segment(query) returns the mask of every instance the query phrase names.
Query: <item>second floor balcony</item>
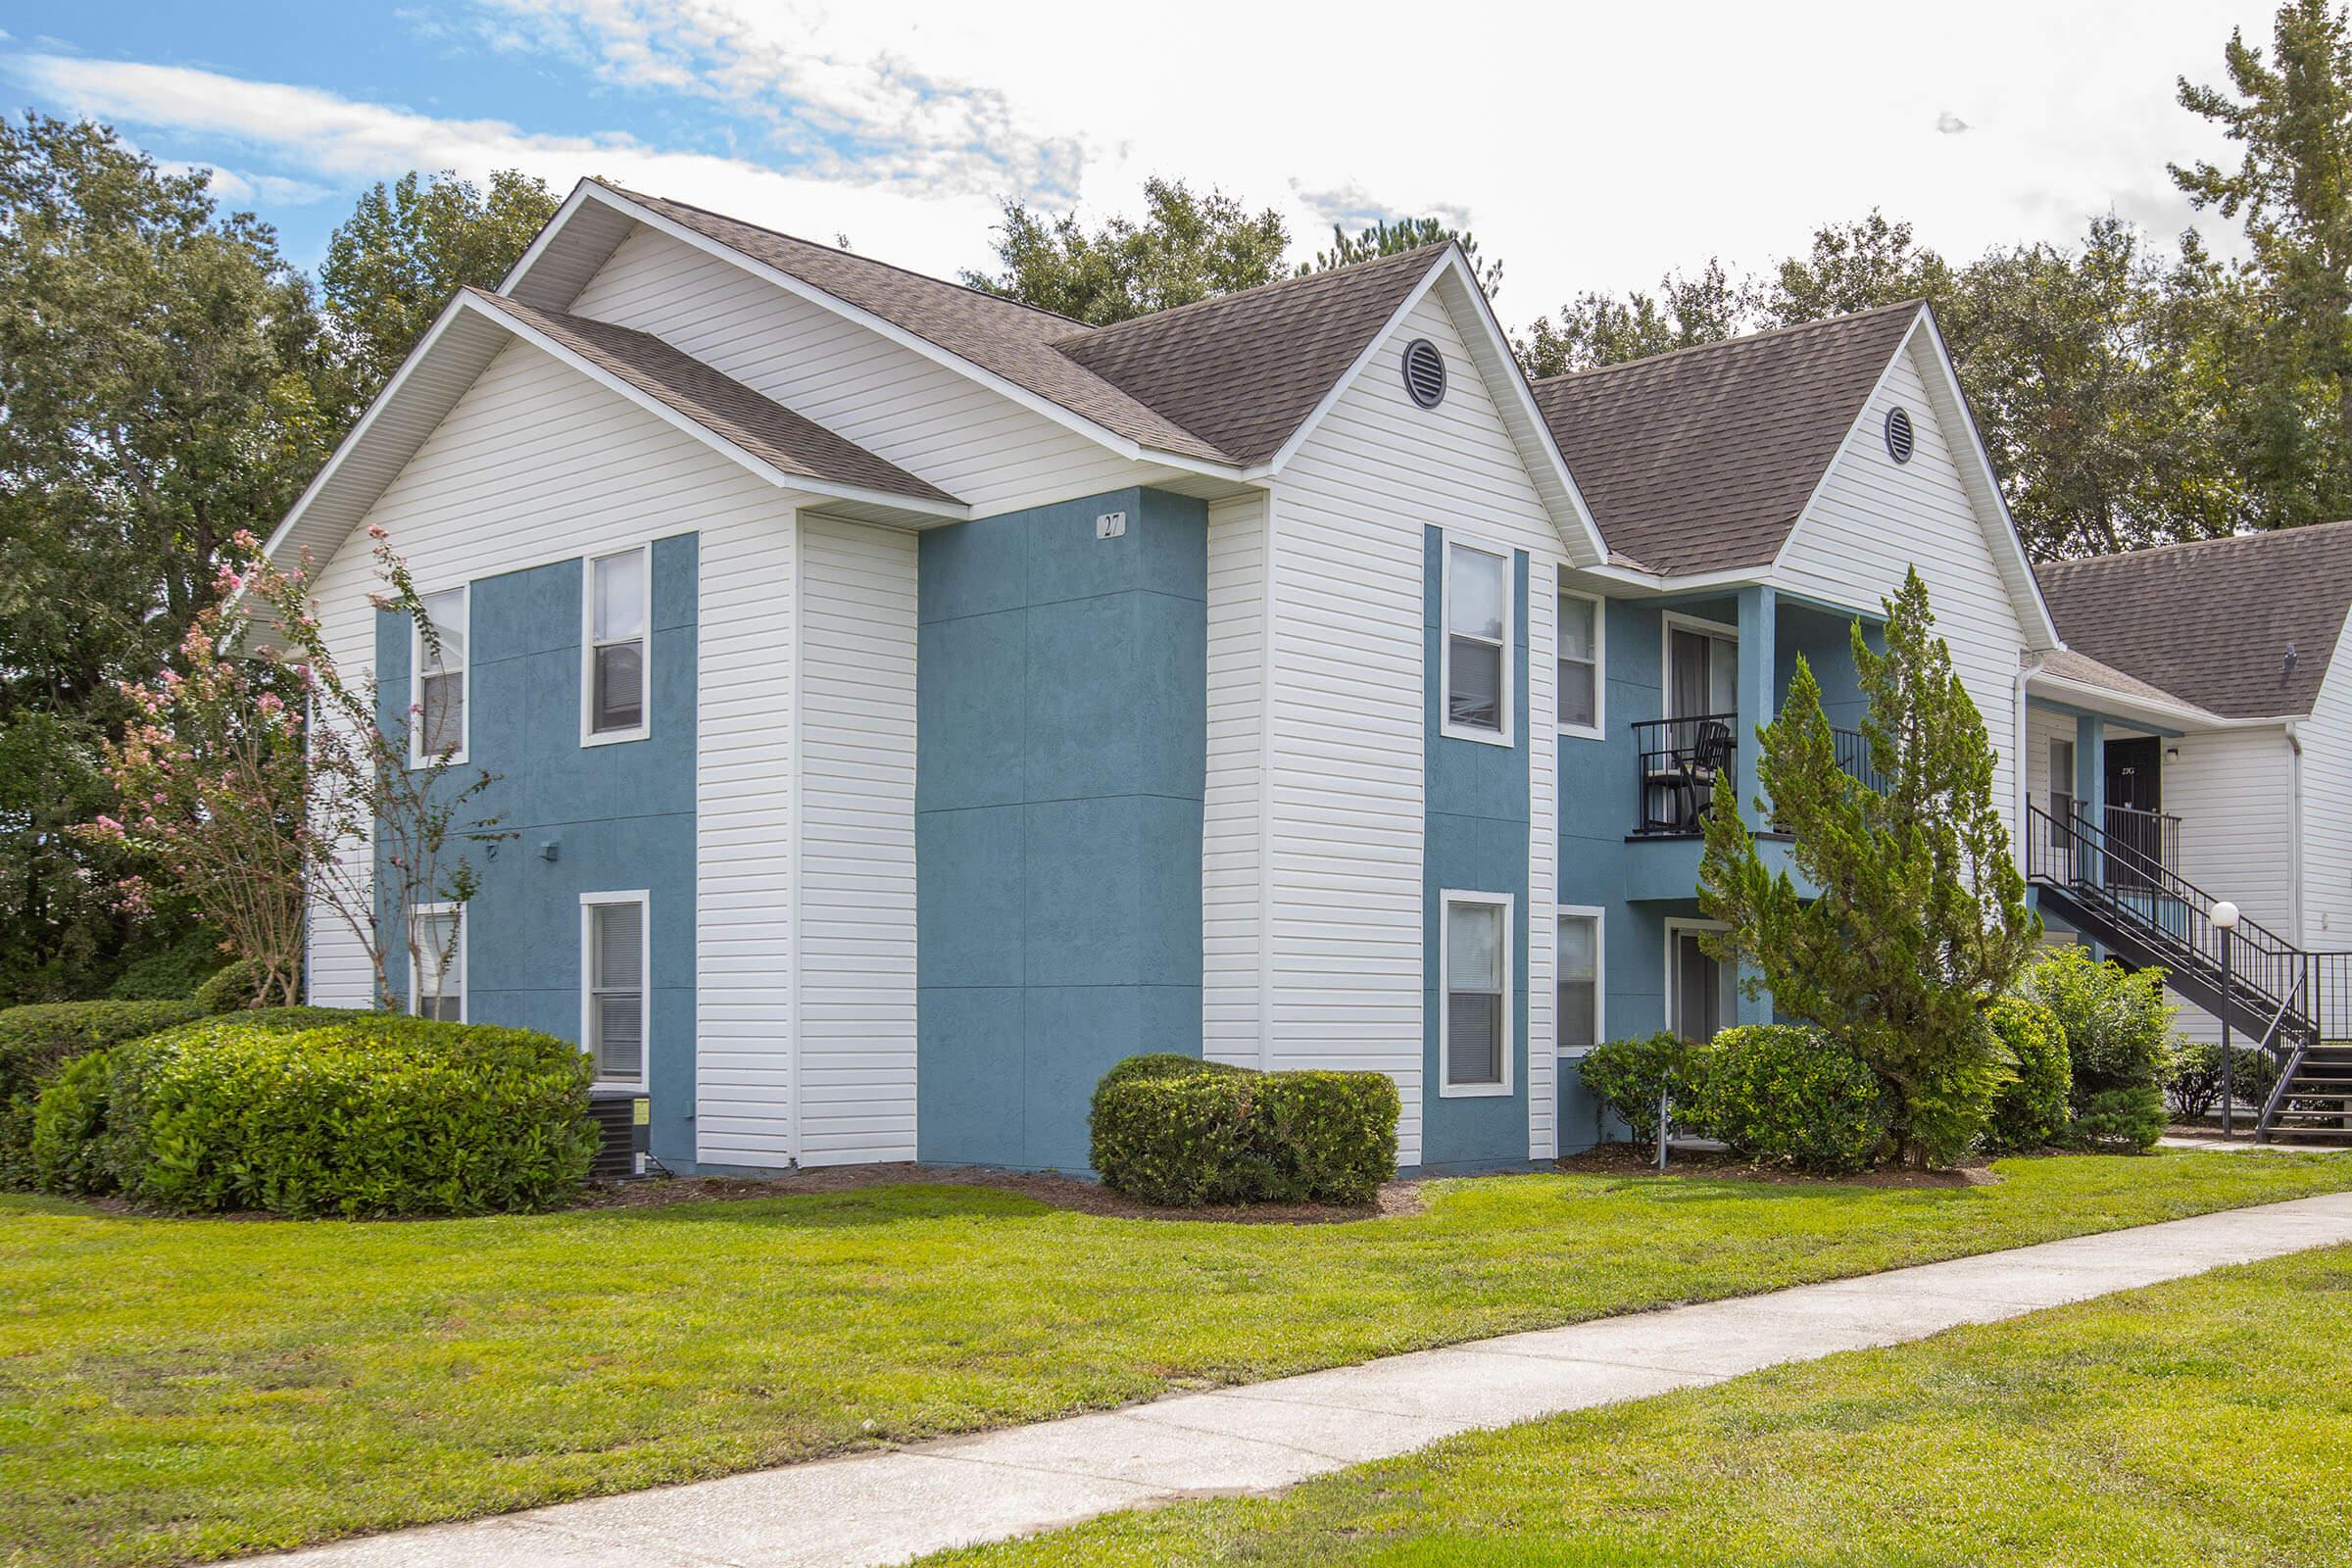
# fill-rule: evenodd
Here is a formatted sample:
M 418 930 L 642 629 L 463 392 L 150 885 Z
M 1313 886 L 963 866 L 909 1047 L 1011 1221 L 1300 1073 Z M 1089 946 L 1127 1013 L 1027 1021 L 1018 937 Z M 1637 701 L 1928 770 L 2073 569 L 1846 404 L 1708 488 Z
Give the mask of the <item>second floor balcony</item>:
M 1752 752 L 1752 733 L 1742 748 L 1739 713 L 1726 711 L 1636 722 L 1633 727 L 1637 776 L 1637 813 L 1632 838 L 1684 838 L 1700 836 L 1717 800 L 1740 800 L 1742 751 Z M 1875 788 L 1883 788 L 1865 737 L 1857 730 L 1833 728 L 1838 762 L 1846 772 Z

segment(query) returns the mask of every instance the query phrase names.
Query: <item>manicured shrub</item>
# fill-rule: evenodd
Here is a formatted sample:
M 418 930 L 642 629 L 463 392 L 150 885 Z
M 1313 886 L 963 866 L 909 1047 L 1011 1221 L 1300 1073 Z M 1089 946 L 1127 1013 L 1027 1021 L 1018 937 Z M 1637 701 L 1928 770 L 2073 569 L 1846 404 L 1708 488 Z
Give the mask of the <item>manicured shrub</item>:
M 1399 1100 L 1393 1080 L 1378 1072 L 1291 1071 L 1268 1073 L 1178 1056 L 1128 1057 L 1098 1082 L 1090 1117 L 1092 1163 L 1107 1187 L 1144 1201 L 1174 1205 L 1250 1202 L 1368 1203 L 1395 1169 Z
M 1688 1072 L 1691 1046 L 1678 1035 L 1662 1031 L 1653 1035 L 1602 1042 L 1585 1054 L 1578 1066 L 1585 1087 L 1626 1124 L 1636 1142 L 1655 1141 L 1661 1092 L 1671 1093 L 1677 1120 L 1690 1120 L 1695 1113 Z
M 1869 1166 L 1887 1139 L 1893 1105 L 1877 1073 L 1847 1046 L 1816 1028 L 1761 1023 L 1722 1030 L 1708 1046 L 1690 1054 L 1690 1072 L 1699 1121 L 1738 1152 L 1759 1161 L 1825 1175 L 1846 1174 Z
M 100 1196 L 116 1187 L 105 1148 L 111 1066 L 108 1053 L 100 1050 L 74 1058 L 44 1088 L 36 1103 L 29 1149 L 34 1185 L 42 1192 L 71 1196 Z
M 2223 1083 L 2221 1048 L 2218 1043 L 2176 1038 L 2170 1045 L 2159 1082 L 2173 1114 L 2184 1120 L 2196 1120 L 2220 1109 Z M 2279 1064 L 2269 1052 L 2234 1046 L 2231 1052 L 2231 1089 L 2239 1102 L 2260 1107 L 2265 1102 L 2278 1076 Z
M 256 1007 L 265 975 L 261 965 L 251 959 L 239 959 L 222 967 L 197 987 L 193 1000 L 209 1013 L 219 1014 Z
M 2072 1067 L 2071 1108 L 2075 1143 L 2106 1152 L 2151 1149 L 2165 1126 L 2163 1101 L 2157 1086 L 2176 1008 L 2164 1000 L 2162 970 L 2128 971 L 2116 963 L 2095 961 L 2079 946 L 2053 949 L 2021 977 L 2018 993 L 2051 1009 L 2063 1030 Z
M 2073 1070 L 2063 1028 L 2049 1007 L 2021 997 L 1996 998 L 1985 1010 L 1986 1021 L 2008 1054 L 2012 1076 L 1996 1093 L 1983 1145 L 1991 1153 L 2011 1153 L 2047 1148 L 2064 1142 L 2069 1122 Z
M 185 1210 L 263 1209 L 291 1215 L 479 1213 L 539 1208 L 563 1200 L 583 1182 L 598 1140 L 586 1114 L 590 1063 L 567 1042 L 528 1031 L 444 1023 L 400 1016 L 293 1008 L 220 1015 L 114 1051 L 107 1157 L 123 1194 L 139 1200 Z
M 75 1057 L 187 1022 L 202 1014 L 197 1004 L 184 1001 L 98 1001 L 32 1004 L 0 1010 L 0 1187 L 26 1188 L 37 1184 L 29 1153 L 37 1101 L 44 1088 Z

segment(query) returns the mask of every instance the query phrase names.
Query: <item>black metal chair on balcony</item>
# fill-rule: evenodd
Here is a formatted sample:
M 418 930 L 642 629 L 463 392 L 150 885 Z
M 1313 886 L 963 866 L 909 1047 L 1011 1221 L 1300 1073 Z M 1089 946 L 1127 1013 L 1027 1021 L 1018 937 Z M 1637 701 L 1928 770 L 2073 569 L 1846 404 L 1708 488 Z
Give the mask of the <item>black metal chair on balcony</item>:
M 1693 744 L 1679 757 L 1678 783 L 1681 822 L 1685 832 L 1701 832 L 1712 808 L 1716 780 L 1731 767 L 1734 746 L 1731 727 L 1721 719 L 1707 719 L 1699 725 Z

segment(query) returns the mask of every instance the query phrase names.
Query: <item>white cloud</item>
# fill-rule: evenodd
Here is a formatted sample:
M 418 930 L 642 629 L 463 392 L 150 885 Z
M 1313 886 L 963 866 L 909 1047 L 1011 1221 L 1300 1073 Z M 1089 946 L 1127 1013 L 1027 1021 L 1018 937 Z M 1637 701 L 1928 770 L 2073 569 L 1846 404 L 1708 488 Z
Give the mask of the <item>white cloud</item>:
M 1347 13 L 1249 0 L 1195 0 L 1182 15 L 1086 0 L 1038 0 L 1015 9 L 923 0 L 816 9 L 802 0 L 468 0 L 466 10 L 434 9 L 434 48 L 506 49 L 585 83 L 584 102 L 637 127 L 691 115 L 705 152 L 674 151 L 621 132 L 563 136 L 502 121 L 448 118 L 201 71 L 0 53 L 48 97 L 139 124 L 230 140 L 229 163 L 345 183 L 419 168 L 524 168 L 560 185 L 592 171 L 819 238 L 846 231 L 862 252 L 933 271 L 983 263 L 998 202 L 1007 196 L 1100 216 L 1138 209 L 1145 176 L 1167 173 L 1286 215 L 1303 257 L 1339 222 L 1430 213 L 1474 225 L 1485 252 L 1509 264 L 1504 318 L 1522 321 L 1584 290 L 1639 287 L 1717 255 L 1739 269 L 1804 247 L 1814 226 L 1883 208 L 1946 255 L 1964 259 L 1998 241 L 2076 240 L 2092 215 L 2118 209 L 2164 235 L 2193 220 L 2163 165 L 2227 154 L 2218 133 L 2174 103 L 2175 76 L 2215 80 L 2231 24 L 2266 38 L 2272 0 L 1981 0 L 1962 24 L 1936 7 L 1888 8 L 1880 0 L 1815 0 L 1803 26 L 1751 0 L 1692 0 L 1663 37 L 1654 8 L 1554 7 L 1455 0 L 1439 25 L 1424 12 L 1366 4 Z M 1963 105 L 1967 134 L 1938 134 L 1936 119 Z
M 336 194 L 331 186 L 280 175 L 159 158 L 156 166 L 170 173 L 204 172 L 214 197 L 231 204 L 269 203 L 274 206 L 299 206 L 320 201 Z
M 509 167 L 538 175 L 560 192 L 591 173 L 814 237 L 848 233 L 861 251 L 914 267 L 947 271 L 986 261 L 986 236 L 997 207 L 978 195 L 920 195 L 888 185 L 847 184 L 783 172 L 745 161 L 654 148 L 629 135 L 562 136 L 528 132 L 503 121 L 440 119 L 398 107 L 354 102 L 317 89 L 245 80 L 198 70 L 50 55 L 17 55 L 0 61 L 21 82 L 65 108 L 132 124 L 220 139 L 270 155 L 268 161 L 346 185 L 395 176 L 410 170 L 451 170 L 477 181 Z

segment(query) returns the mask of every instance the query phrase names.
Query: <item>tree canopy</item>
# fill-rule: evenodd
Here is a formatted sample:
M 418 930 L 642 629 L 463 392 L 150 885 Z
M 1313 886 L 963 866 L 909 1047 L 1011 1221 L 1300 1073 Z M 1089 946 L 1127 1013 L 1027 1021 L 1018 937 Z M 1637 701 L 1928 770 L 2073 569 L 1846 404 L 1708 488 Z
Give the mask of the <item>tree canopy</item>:
M 1331 248 L 1317 253 L 1311 261 L 1298 268 L 1301 276 L 1423 247 L 1454 242 L 1460 245 L 1482 291 L 1491 299 L 1498 292 L 1504 270 L 1501 261 L 1483 258 L 1474 234 L 1448 226 L 1433 216 L 1416 219 L 1381 220 L 1351 235 L 1335 223 Z
M 1281 275 L 1290 235 L 1279 214 L 1270 208 L 1252 216 L 1219 188 L 1199 194 L 1183 181 L 1154 177 L 1145 183 L 1147 216 L 1140 221 L 1116 215 L 1090 232 L 1075 214 L 1043 216 L 1020 202 L 1006 202 L 993 245 L 1001 271 L 962 273 L 965 285 L 1066 316 L 1091 325 L 1103 325 L 1273 281 Z

